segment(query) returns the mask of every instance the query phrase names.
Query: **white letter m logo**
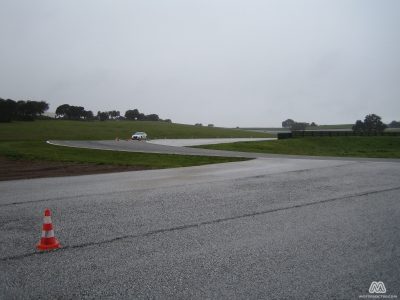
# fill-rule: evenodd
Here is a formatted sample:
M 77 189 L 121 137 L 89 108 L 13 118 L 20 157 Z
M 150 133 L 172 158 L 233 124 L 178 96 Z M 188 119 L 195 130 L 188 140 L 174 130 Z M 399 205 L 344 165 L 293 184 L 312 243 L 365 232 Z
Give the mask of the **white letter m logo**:
M 370 286 L 369 291 L 369 293 L 374 294 L 372 293 L 377 293 L 381 294 L 386 293 L 386 289 L 384 283 L 380 281 L 378 282 L 373 281 Z

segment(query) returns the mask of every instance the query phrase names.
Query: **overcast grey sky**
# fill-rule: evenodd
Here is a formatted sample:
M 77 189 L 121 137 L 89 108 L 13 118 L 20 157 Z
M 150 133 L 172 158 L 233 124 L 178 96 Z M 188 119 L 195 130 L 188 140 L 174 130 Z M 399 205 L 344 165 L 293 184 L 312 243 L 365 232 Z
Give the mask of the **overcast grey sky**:
M 370 113 L 381 115 L 384 121 L 400 120 L 400 1 L 396 0 L 342 0 L 292 0 L 249 0 L 245 1 L 223 0 L 141 0 L 83 0 L 76 1 L 36 0 L 0 0 L 0 98 L 44 100 L 50 103 L 50 112 L 62 104 L 81 105 L 93 111 L 138 109 L 146 114 L 153 113 L 180 123 L 213 123 L 218 126 L 279 126 L 286 118 L 323 124 L 352 123 Z

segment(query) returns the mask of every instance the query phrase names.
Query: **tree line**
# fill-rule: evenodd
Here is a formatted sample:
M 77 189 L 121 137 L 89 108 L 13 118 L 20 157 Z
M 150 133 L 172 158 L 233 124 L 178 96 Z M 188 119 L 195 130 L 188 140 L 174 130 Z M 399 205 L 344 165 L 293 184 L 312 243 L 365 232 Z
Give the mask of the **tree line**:
M 381 117 L 375 114 L 368 114 L 364 119 L 364 121 L 358 120 L 355 123 L 352 127 L 352 130 L 356 133 L 363 133 L 368 134 L 381 133 L 387 128 L 400 128 L 400 121 L 393 121 L 388 124 L 383 124 Z M 317 127 L 318 125 L 313 122 L 311 124 L 306 122 L 297 122 L 291 119 L 288 119 L 282 122 L 282 127 L 290 129 L 292 131 L 304 131 L 308 127 Z
M 90 110 L 86 110 L 83 106 L 77 106 L 66 104 L 58 106 L 55 112 L 57 119 L 74 120 L 98 120 L 102 121 L 111 120 L 128 120 L 151 121 L 156 121 L 173 122 L 169 119 L 162 120 L 157 114 L 147 114 L 142 113 L 137 109 L 127 110 L 124 115 L 121 115 L 120 111 L 112 110 L 114 111 L 98 111 L 96 115 Z M 15 101 L 11 99 L 4 99 L 0 98 L 0 122 L 23 121 L 32 121 L 42 116 L 42 114 L 49 109 L 49 104 L 44 101 L 39 101 L 23 100 Z
M 64 104 L 57 107 L 56 112 L 56 118 L 70 120 L 98 120 L 102 121 L 111 120 L 128 120 L 151 121 L 160 121 L 171 122 L 171 119 L 161 120 L 157 114 L 152 114 L 146 115 L 142 113 L 137 109 L 127 110 L 124 115 L 121 115 L 120 111 L 112 110 L 114 111 L 98 111 L 96 116 L 92 111 L 88 110 L 81 106 L 73 106 L 68 104 Z
M 292 131 L 303 131 L 308 127 L 317 127 L 318 125 L 314 122 L 310 123 L 312 124 L 305 122 L 297 122 L 292 119 L 288 119 L 282 122 L 282 127 L 290 129 Z
M 49 104 L 44 101 L 36 101 L 26 100 L 28 101 L 22 100 L 16 101 L 9 99 L 4 99 L 0 98 L 0 122 L 10 122 L 14 120 L 28 121 L 32 121 L 40 117 L 43 113 L 49 109 Z
M 364 119 L 364 121 L 358 120 L 356 122 L 352 127 L 352 130 L 356 133 L 364 133 L 369 134 L 382 133 L 388 126 L 382 122 L 381 117 L 375 114 L 368 114 Z

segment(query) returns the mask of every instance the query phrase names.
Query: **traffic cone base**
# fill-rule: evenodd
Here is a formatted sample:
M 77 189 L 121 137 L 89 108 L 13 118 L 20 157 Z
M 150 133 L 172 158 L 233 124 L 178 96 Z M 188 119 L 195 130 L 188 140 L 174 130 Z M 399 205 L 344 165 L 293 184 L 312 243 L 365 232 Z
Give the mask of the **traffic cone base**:
M 41 241 L 38 243 L 37 248 L 39 250 L 49 250 L 56 249 L 60 248 L 60 244 L 58 240 L 55 237 L 54 240 L 51 244 L 47 244 L 43 243 L 42 238 Z

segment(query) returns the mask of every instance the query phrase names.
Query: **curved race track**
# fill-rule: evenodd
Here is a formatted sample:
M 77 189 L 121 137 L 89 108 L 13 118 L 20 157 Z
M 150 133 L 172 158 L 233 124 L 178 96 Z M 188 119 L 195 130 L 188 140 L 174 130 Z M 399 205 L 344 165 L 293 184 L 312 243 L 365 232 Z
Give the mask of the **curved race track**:
M 123 140 L 116 141 L 112 140 L 90 141 L 47 141 L 49 144 L 61 146 L 92 149 L 118 151 L 156 153 L 166 154 L 189 155 L 214 156 L 235 157 L 258 158 L 276 158 L 330 160 L 363 161 L 400 162 L 399 159 L 362 158 L 348 157 L 327 157 L 291 155 L 260 153 L 246 152 L 226 151 L 196 148 L 188 147 L 192 145 L 213 144 L 227 142 L 248 141 L 275 140 L 270 138 L 262 139 L 239 139 L 199 139 L 193 140 L 187 139 L 159 140 L 155 140 L 148 142 L 141 141 Z

